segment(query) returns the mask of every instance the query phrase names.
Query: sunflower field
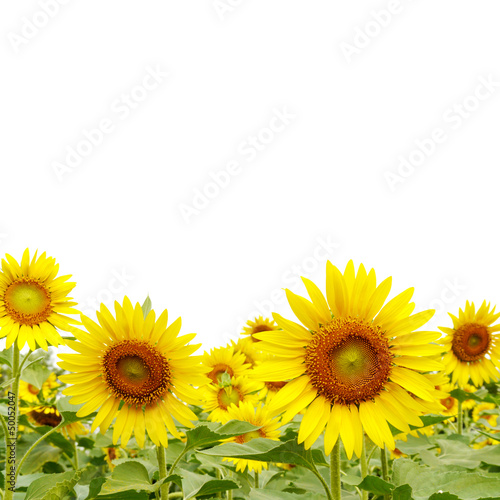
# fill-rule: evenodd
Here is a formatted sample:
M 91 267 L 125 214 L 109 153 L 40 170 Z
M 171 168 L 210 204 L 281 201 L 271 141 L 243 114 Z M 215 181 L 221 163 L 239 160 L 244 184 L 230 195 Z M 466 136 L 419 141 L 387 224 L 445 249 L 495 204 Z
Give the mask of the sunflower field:
M 93 319 L 79 314 L 78 305 L 69 295 L 77 284 L 61 274 L 54 258 L 26 250 L 19 260 L 6 254 L 0 272 L 0 337 L 5 339 L 5 349 L 0 352 L 1 382 L 0 490 L 2 500 L 125 500 L 211 498 L 266 500 L 337 499 L 452 500 L 500 499 L 500 380 L 499 313 L 486 301 L 478 306 L 468 301 L 459 311 L 451 311 L 449 323 L 434 331 L 424 329 L 434 310 L 414 311 L 413 288 L 391 295 L 391 277 L 377 283 L 375 272 L 349 262 L 343 272 L 327 261 L 325 290 L 303 277 L 307 298 L 284 291 L 295 317 L 256 318 L 242 326 L 241 337 L 227 345 L 205 351 L 193 333 L 182 332 L 181 319 L 170 316 L 165 308 L 154 310 L 150 298 L 134 304 L 127 296 L 110 311 L 103 303 Z

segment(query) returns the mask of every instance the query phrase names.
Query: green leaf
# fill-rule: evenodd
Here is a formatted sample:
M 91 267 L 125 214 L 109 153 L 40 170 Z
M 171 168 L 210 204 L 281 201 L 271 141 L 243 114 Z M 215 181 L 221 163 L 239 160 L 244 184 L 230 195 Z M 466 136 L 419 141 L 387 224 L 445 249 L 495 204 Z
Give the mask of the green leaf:
M 11 348 L 0 351 L 0 365 L 5 364 L 12 368 L 12 353 L 13 351 L 11 346 Z
M 42 472 L 46 474 L 64 473 L 64 469 L 59 463 L 50 461 L 44 464 L 42 468 Z
M 412 500 L 412 489 L 408 484 L 404 484 L 397 487 L 393 490 L 392 495 L 392 499 L 395 500 Z
M 476 394 L 467 392 L 461 389 L 455 389 L 450 392 L 450 396 L 462 402 L 472 399 L 473 400 L 482 402 L 484 398 L 477 395 Z
M 394 485 L 385 481 L 379 477 L 370 475 L 367 475 L 363 480 L 358 486 L 360 489 L 374 493 L 378 495 L 389 495 L 394 488 Z
M 0 388 L 5 388 L 12 385 L 15 379 L 14 380 L 13 378 L 6 381 L 4 381 L 0 384 Z
M 439 457 L 440 462 L 447 465 L 459 465 L 471 469 L 479 467 L 480 463 L 483 462 L 492 465 L 500 466 L 500 447 L 496 446 L 493 446 L 481 449 L 473 449 L 459 441 L 449 439 L 443 440 L 436 440 L 442 450 L 442 453 Z
M 77 483 L 81 475 L 81 471 L 69 471 L 61 474 L 49 474 L 34 481 L 27 489 L 25 500 L 59 500 L 65 497 L 73 488 Z
M 430 496 L 428 500 L 459 500 L 461 499 L 457 496 L 446 492 L 447 493 L 436 493 Z
M 43 464 L 49 461 L 57 461 L 60 456 L 61 452 L 59 449 L 47 444 L 42 443 L 37 446 L 31 453 L 23 464 L 22 471 L 23 474 L 30 474 L 35 472 L 41 468 Z
M 41 390 L 43 384 L 51 374 L 51 370 L 48 369 L 45 365 L 39 364 L 31 364 L 33 365 L 24 368 L 21 375 L 21 379 L 25 382 L 32 385 L 38 389 Z
M 180 479 L 178 475 L 170 475 L 162 481 L 158 482 L 153 485 L 150 481 L 148 472 L 145 466 L 135 461 L 127 461 L 116 466 L 111 475 L 102 486 L 101 491 L 104 494 L 111 494 L 131 490 L 141 490 L 151 492 L 155 492 L 161 484 L 175 480 Z
M 95 412 L 90 415 L 83 417 L 78 417 L 76 414 L 80 408 L 84 406 L 84 403 L 78 405 L 74 405 L 69 402 L 70 396 L 63 396 L 56 402 L 56 406 L 60 413 L 61 413 L 62 419 L 60 426 L 63 426 L 68 424 L 77 422 L 83 420 L 92 419 L 96 414 Z
M 152 309 L 152 303 L 150 298 L 149 295 L 148 295 L 144 302 L 142 306 L 142 309 L 144 320 Z
M 219 480 L 207 474 L 200 474 L 181 469 L 182 481 L 182 485 L 184 493 L 184 497 L 186 500 L 197 496 L 212 495 L 215 493 L 239 488 L 240 486 L 236 481 L 231 479 Z
M 226 443 L 201 452 L 208 455 L 238 458 L 278 463 L 285 463 L 303 466 L 311 470 L 316 469 L 314 464 L 327 466 L 327 464 L 322 451 L 318 449 L 311 450 L 305 450 L 304 446 L 298 444 L 296 440 L 292 440 L 285 442 L 275 441 L 263 438 L 257 438 L 245 443 Z
M 205 423 L 187 431 L 186 434 L 186 450 L 197 448 L 207 447 L 215 444 L 222 440 L 244 434 L 260 428 L 259 426 L 255 426 L 247 422 L 233 420 L 221 426 L 219 423 Z
M 127 491 L 125 492 L 121 492 L 114 494 L 99 495 L 96 500 L 149 500 L 149 494 L 145 492 Z M 93 500 L 93 496 L 92 499 L 87 500 Z
M 90 482 L 89 487 L 89 491 L 88 495 L 85 500 L 91 500 L 95 498 L 100 492 L 103 484 L 106 480 L 106 478 L 104 477 L 94 477 Z
M 413 492 L 412 495 L 415 500 L 427 500 L 432 495 L 439 492 L 446 492 L 453 495 L 458 495 L 461 500 L 476 500 L 482 497 L 486 497 L 497 496 L 500 489 L 500 477 L 487 476 L 483 473 L 462 471 L 449 471 L 441 469 L 437 466 L 432 468 L 420 465 L 410 460 L 401 458 L 393 462 L 393 480 L 396 485 L 407 484 L 411 486 Z
M 52 444 L 56 446 L 62 450 L 71 457 L 72 457 L 74 453 L 74 449 L 72 444 L 61 434 L 57 432 L 54 432 L 45 438 L 45 442 Z M 43 435 L 47 433 L 53 429 L 52 427 L 48 426 L 33 427 L 37 433 Z
M 320 494 L 308 492 L 305 494 L 299 494 L 286 492 L 282 491 L 263 489 L 251 489 L 249 500 L 322 500 L 326 497 Z

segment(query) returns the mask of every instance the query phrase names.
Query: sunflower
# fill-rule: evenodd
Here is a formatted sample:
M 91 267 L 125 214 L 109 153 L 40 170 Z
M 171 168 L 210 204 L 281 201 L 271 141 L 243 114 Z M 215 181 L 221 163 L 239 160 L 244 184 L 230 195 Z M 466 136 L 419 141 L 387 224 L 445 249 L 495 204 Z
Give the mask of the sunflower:
M 26 402 L 31 403 L 37 402 L 40 400 L 39 396 L 42 395 L 45 400 L 49 398 L 55 389 L 61 385 L 57 383 L 56 373 L 52 373 L 43 384 L 41 390 L 31 384 L 20 379 L 19 388 L 19 397 Z
M 192 420 L 197 420 L 196 416 L 181 400 L 190 404 L 199 403 L 198 393 L 191 385 L 204 385 L 209 381 L 205 376 L 206 369 L 201 365 L 199 356 L 190 356 L 201 344 L 187 345 L 197 334 L 190 334 L 178 337 L 181 326 L 180 317 L 167 328 L 168 312 L 164 311 L 155 322 L 155 312 L 151 310 L 145 319 L 139 302 L 134 307 L 126 296 L 122 305 L 115 301 L 116 319 L 102 303 L 97 316 L 99 324 L 82 315 L 82 322 L 87 331 L 74 330 L 77 341 L 68 341 L 68 346 L 77 353 L 59 354 L 61 368 L 75 373 L 58 377 L 65 383 L 74 384 L 62 392 L 74 397 L 69 401 L 74 404 L 86 403 L 77 412 L 78 417 L 84 417 L 99 409 L 92 426 L 92 433 L 98 426 L 103 434 L 117 416 L 113 432 L 113 445 L 121 438 L 121 446 L 126 446 L 133 432 L 140 448 L 144 448 L 145 430 L 156 445 L 168 446 L 167 428 L 173 436 L 179 437 L 173 418 L 185 427 L 193 427 Z
M 232 346 L 234 349 L 235 353 L 242 353 L 245 357 L 245 363 L 249 364 L 252 368 L 256 366 L 261 363 L 263 359 L 263 355 L 261 351 L 255 347 L 255 343 L 247 337 L 245 338 L 240 338 L 237 342 L 231 341 Z
M 489 445 L 495 445 L 500 444 L 500 433 L 498 430 L 488 427 L 496 427 L 498 418 L 498 410 L 496 405 L 492 403 L 483 403 L 478 403 L 472 412 L 473 421 L 475 422 L 490 434 L 499 434 L 499 439 L 497 440 L 487 436 L 473 444 L 473 448 L 479 449 Z M 481 419 L 486 420 L 489 426 L 487 426 L 478 421 Z M 493 410 L 497 410 L 497 414 L 489 413 Z
M 231 419 L 228 410 L 232 403 L 237 406 L 243 403 L 249 402 L 253 405 L 257 404 L 259 400 L 258 392 L 262 389 L 263 383 L 249 380 L 247 377 L 232 377 L 229 383 L 219 383 L 219 385 L 211 384 L 204 387 L 203 390 L 205 394 L 205 401 L 203 407 L 204 411 L 209 412 L 208 420 L 226 423 Z
M 327 266 L 326 299 L 316 285 L 303 277 L 311 302 L 286 289 L 286 295 L 293 311 L 304 326 L 286 319 L 278 314 L 272 315 L 284 332 L 261 333 L 255 335 L 262 340 L 260 347 L 276 355 L 276 361 L 265 363 L 254 369 L 254 376 L 263 381 L 290 381 L 270 402 L 270 411 L 284 412 L 283 423 L 287 423 L 304 408 L 308 408 L 301 422 L 298 439 L 309 449 L 325 428 L 325 452 L 330 454 L 340 434 L 348 457 L 354 452 L 361 456 L 363 429 L 377 446 L 394 449 L 394 440 L 387 421 L 402 432 L 410 432 L 409 425 L 422 426 L 419 416 L 427 412 L 426 402 L 435 404 L 437 397 L 434 385 L 421 372 L 441 369 L 442 365 L 430 357 L 441 353 L 441 347 L 431 343 L 439 338 L 439 332 L 413 332 L 431 318 L 434 311 L 428 310 L 412 315 L 414 304 L 410 302 L 413 292 L 412 288 L 403 292 L 384 305 L 391 288 L 391 278 L 386 279 L 377 288 L 374 269 L 367 273 L 362 264 L 356 274 L 351 260 L 343 274 L 328 261 Z
M 237 406 L 233 404 L 228 408 L 228 412 L 230 419 L 248 422 L 256 426 L 260 426 L 260 429 L 253 431 L 228 439 L 227 442 L 235 442 L 241 444 L 246 443 L 255 438 L 265 438 L 278 441 L 280 433 L 279 429 L 280 425 L 279 419 L 273 417 L 265 405 L 259 405 L 255 409 L 253 403 L 246 401 Z M 249 471 L 255 471 L 260 474 L 263 468 L 267 469 L 269 465 L 265 462 L 252 460 L 233 458 L 224 458 L 224 460 L 233 462 L 236 466 L 236 471 L 243 472 L 247 467 Z
M 62 421 L 62 416 L 55 406 L 47 405 L 39 405 L 34 407 L 27 407 L 21 408 L 21 414 L 25 414 L 31 423 L 38 426 L 44 426 L 57 427 Z M 64 436 L 73 440 L 76 440 L 78 435 L 84 435 L 89 433 L 88 429 L 80 422 L 74 422 L 62 426 L 59 430 Z
M 121 454 L 118 448 L 116 447 L 108 447 L 106 448 L 102 448 L 103 453 L 104 451 L 105 460 L 107 463 L 109 467 L 110 471 L 113 471 L 115 467 L 113 460 L 120 458 Z
M 495 313 L 495 306 L 490 311 L 490 304 L 484 301 L 476 313 L 474 304 L 467 301 L 463 312 L 460 308 L 458 318 L 450 313 L 453 323 L 453 328 L 443 327 L 438 328 L 447 335 L 442 341 L 447 351 L 443 359 L 445 366 L 445 372 L 452 375 L 452 383 L 457 382 L 461 387 L 468 383 L 470 378 L 476 387 L 480 387 L 491 380 L 496 380 L 500 378 L 500 349 L 498 331 L 500 331 L 500 324 L 492 325 L 500 317 L 500 313 Z
M 46 257 L 45 251 L 38 259 L 36 252 L 30 263 L 29 250 L 25 249 L 20 264 L 11 256 L 6 254 L 6 260 L 2 259 L 2 269 L 0 273 L 0 338 L 7 336 L 6 348 L 10 347 L 16 339 L 20 350 L 27 342 L 31 350 L 35 350 L 37 345 L 47 351 L 47 342 L 55 346 L 65 343 L 55 328 L 70 332 L 73 325 L 79 323 L 64 314 L 80 314 L 73 306 L 77 305 L 67 295 L 74 287 L 76 283 L 66 282 L 71 276 L 67 275 L 56 278 L 59 268 L 53 257 Z
M 242 335 L 247 335 L 249 339 L 255 342 L 260 342 L 254 335 L 254 334 L 262 332 L 271 331 L 275 331 L 280 329 L 276 323 L 272 319 L 264 318 L 260 316 L 252 320 L 247 321 L 246 326 L 243 327 Z
M 210 353 L 206 352 L 203 355 L 202 364 L 211 370 L 206 375 L 216 384 L 220 381 L 221 376 L 226 372 L 231 377 L 237 377 L 245 374 L 250 368 L 250 364 L 246 363 L 245 355 L 240 352 L 235 352 L 234 347 L 229 346 L 210 349 Z

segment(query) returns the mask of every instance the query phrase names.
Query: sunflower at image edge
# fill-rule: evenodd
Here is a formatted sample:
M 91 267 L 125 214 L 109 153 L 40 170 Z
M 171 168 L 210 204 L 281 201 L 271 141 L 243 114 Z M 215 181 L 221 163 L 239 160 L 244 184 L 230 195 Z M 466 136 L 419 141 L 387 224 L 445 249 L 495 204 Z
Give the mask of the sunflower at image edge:
M 272 315 L 284 332 L 261 333 L 256 336 L 262 340 L 259 347 L 276 355 L 276 359 L 255 368 L 253 376 L 262 381 L 290 381 L 269 403 L 270 412 L 284 412 L 281 423 L 286 424 L 298 413 L 308 407 L 301 421 L 298 439 L 309 449 L 326 427 L 324 439 L 326 455 L 330 454 L 340 435 L 348 458 L 354 451 L 359 458 L 362 449 L 363 429 L 376 445 L 394 450 L 395 444 L 388 422 L 402 432 L 410 432 L 409 425 L 423 426 L 419 416 L 428 412 L 429 405 L 440 409 L 438 394 L 432 382 L 421 373 L 441 369 L 443 365 L 434 358 L 440 354 L 442 347 L 431 343 L 439 339 L 439 332 L 414 332 L 431 318 L 434 311 L 428 310 L 412 315 L 414 304 L 410 302 L 414 288 L 406 290 L 385 304 L 391 288 L 391 277 L 377 285 L 374 269 L 367 273 L 362 264 L 356 272 L 351 260 L 343 274 L 328 261 L 327 266 L 326 299 L 317 286 L 308 279 L 302 278 L 311 301 L 286 290 L 286 295 L 293 311 L 304 326 L 286 319 L 278 314 Z
M 80 313 L 72 307 L 76 305 L 68 295 L 76 284 L 66 281 L 72 276 L 68 275 L 56 277 L 60 267 L 52 257 L 47 257 L 45 252 L 37 258 L 37 251 L 30 263 L 29 250 L 25 249 L 20 264 L 9 254 L 2 261 L 2 269 L 0 273 L 0 338 L 7 336 L 6 343 L 7 350 L 17 340 L 18 348 L 22 349 L 27 342 L 31 350 L 35 350 L 37 344 L 46 351 L 48 347 L 47 342 L 55 346 L 65 343 L 55 328 L 65 331 L 72 331 L 72 326 L 80 323 L 64 315 Z
M 154 311 L 150 311 L 145 320 L 139 302 L 134 307 L 126 296 L 122 305 L 115 301 L 116 319 L 103 304 L 97 314 L 98 324 L 89 318 L 82 315 L 82 322 L 87 331 L 74 330 L 77 341 L 68 341 L 67 345 L 77 353 L 59 354 L 61 368 L 75 373 L 59 376 L 60 380 L 71 385 L 62 392 L 73 397 L 69 400 L 74 405 L 85 403 L 77 412 L 77 416 L 84 417 L 97 410 L 97 414 L 92 425 L 91 433 L 99 426 L 102 434 L 106 431 L 116 416 L 113 431 L 113 445 L 121 438 L 121 446 L 126 446 L 133 432 L 139 447 L 144 448 L 145 431 L 156 445 L 168 446 L 167 429 L 175 438 L 180 438 L 173 417 L 184 427 L 194 427 L 193 422 L 198 418 L 184 403 L 199 404 L 198 392 L 193 386 L 206 385 L 209 381 L 203 374 L 208 370 L 201 365 L 199 356 L 191 356 L 201 344 L 188 344 L 197 334 L 178 336 L 181 326 L 180 317 L 167 328 L 168 314 L 166 310 L 156 320 Z
M 453 322 L 453 328 L 443 327 L 438 328 L 447 335 L 442 340 L 446 353 L 443 358 L 444 370 L 447 374 L 451 374 L 452 383 L 457 383 L 461 388 L 471 380 L 476 387 L 480 387 L 491 380 L 498 380 L 500 376 L 500 346 L 498 342 L 499 338 L 500 324 L 492 325 L 500 317 L 500 313 L 495 313 L 495 306 L 490 311 L 490 305 L 484 301 L 476 313 L 474 304 L 467 301 L 464 310 L 459 309 L 458 317 L 449 314 Z

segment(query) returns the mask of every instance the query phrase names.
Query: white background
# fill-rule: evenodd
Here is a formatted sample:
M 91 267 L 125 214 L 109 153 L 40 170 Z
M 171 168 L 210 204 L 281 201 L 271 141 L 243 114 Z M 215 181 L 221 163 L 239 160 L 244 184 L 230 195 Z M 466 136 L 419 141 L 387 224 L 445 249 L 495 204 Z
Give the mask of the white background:
M 376 269 L 379 281 L 392 274 L 394 294 L 414 285 L 417 308 L 438 307 L 430 328 L 449 323 L 445 311 L 457 312 L 467 300 L 499 302 L 498 197 L 500 82 L 499 0 L 304 1 L 278 0 L 165 1 L 91 0 L 46 0 L 45 15 L 42 1 L 3 0 L 0 6 L 0 108 L 1 132 L 0 253 L 21 257 L 24 248 L 47 250 L 78 283 L 73 295 L 89 314 L 97 300 L 109 304 L 127 294 L 134 303 L 150 294 L 155 308 L 183 318 L 183 333 L 195 331 L 207 349 L 237 336 L 242 324 L 254 311 L 272 309 L 291 317 L 282 288 L 304 293 L 295 276 L 305 274 L 324 288 L 326 258 L 343 269 L 349 259 Z M 442 143 L 428 146 L 429 155 L 412 154 L 418 166 L 398 172 L 398 164 L 418 149 L 415 140 L 428 145 L 435 132 Z M 110 128 L 97 145 L 84 145 L 85 133 L 97 128 L 104 118 Z M 230 161 L 234 171 L 224 189 L 213 185 L 210 175 L 225 170 Z M 88 154 L 77 165 L 63 167 L 69 148 L 80 148 Z M 279 112 L 294 116 L 283 127 L 271 119 Z M 182 216 L 198 195 L 199 213 Z M 260 133 L 259 151 L 248 144 Z M 388 172 L 401 181 L 390 187 Z M 320 244 L 330 242 L 329 256 Z M 156 70 L 158 82 L 146 77 Z M 204 190 L 213 197 L 199 201 Z M 280 132 L 265 130 L 271 122 Z M 490 80 L 490 92 L 480 82 Z

